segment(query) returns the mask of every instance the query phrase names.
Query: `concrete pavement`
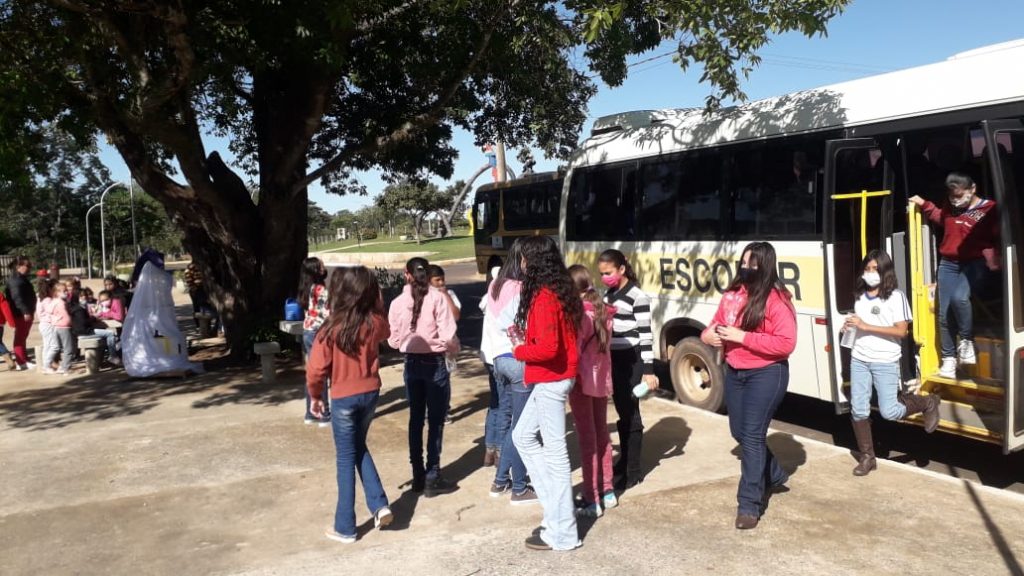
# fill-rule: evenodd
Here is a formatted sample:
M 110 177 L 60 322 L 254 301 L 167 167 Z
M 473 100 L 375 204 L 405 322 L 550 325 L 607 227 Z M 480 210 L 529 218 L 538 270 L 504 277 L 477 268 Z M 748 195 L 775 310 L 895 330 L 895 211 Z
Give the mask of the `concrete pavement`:
M 741 533 L 732 527 L 739 467 L 725 418 L 656 399 L 643 404 L 649 434 L 643 451 L 650 470 L 646 482 L 622 496 L 622 505 L 595 522 L 580 524 L 585 546 L 571 553 L 531 552 L 521 542 L 540 521 L 540 507 L 514 507 L 487 494 L 494 468 L 479 468 L 488 388 L 480 365 L 467 353 L 453 384 L 454 423 L 445 429 L 444 473 L 462 487 L 454 494 L 425 500 L 401 487 L 409 478 L 405 437 L 407 415 L 399 364 L 383 369 L 384 388 L 369 440 L 397 519 L 391 530 L 374 532 L 369 514 L 357 495 L 360 541 L 348 546 L 325 540 L 322 529 L 331 524 L 336 495 L 331 430 L 302 425 L 301 373 L 293 365 L 273 387 L 258 383 L 258 370 L 225 370 L 186 380 L 131 381 L 118 372 L 60 382 L 22 373 L 0 373 L 0 565 L 4 574 L 546 574 L 899 574 L 1016 574 L 1024 561 L 1024 498 L 887 462 L 866 479 L 850 475 L 854 461 L 844 450 L 777 432 L 769 440 L 792 475 L 790 492 L 776 496 L 757 530 Z M 579 480 L 578 461 L 574 457 L 574 479 Z

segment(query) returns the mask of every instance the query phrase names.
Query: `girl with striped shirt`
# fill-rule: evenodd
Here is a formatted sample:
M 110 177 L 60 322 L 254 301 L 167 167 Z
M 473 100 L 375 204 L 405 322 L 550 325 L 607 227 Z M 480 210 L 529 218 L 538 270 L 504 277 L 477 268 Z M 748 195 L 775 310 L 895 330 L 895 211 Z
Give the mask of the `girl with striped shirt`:
M 627 489 L 643 481 L 643 470 L 641 462 L 643 428 L 638 399 L 632 393 L 633 388 L 643 380 L 651 391 L 660 385 L 653 369 L 653 339 L 650 325 L 651 315 L 650 298 L 637 286 L 637 276 L 622 252 L 611 248 L 600 255 L 598 265 L 602 283 L 607 287 L 605 302 L 615 307 L 611 345 L 612 365 L 613 399 L 619 419 L 616 424 L 619 436 L 620 456 L 614 467 L 615 487 L 620 490 Z

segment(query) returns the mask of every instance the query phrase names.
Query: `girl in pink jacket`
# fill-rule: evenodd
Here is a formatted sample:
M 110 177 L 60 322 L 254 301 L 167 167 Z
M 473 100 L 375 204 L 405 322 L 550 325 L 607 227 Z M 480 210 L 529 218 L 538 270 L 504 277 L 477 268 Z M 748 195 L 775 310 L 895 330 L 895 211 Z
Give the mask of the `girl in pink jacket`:
M 72 359 L 72 352 L 74 345 L 71 333 L 71 318 L 66 306 L 67 291 L 64 283 L 58 282 L 51 284 L 49 297 L 42 304 L 43 311 L 51 325 L 51 346 L 46 350 L 42 373 L 66 375 L 69 370 Z M 59 353 L 61 357 L 60 370 L 54 371 L 51 367 Z
M 606 304 L 595 290 L 588 270 L 585 266 L 575 265 L 568 270 L 583 301 L 584 317 L 577 338 L 579 353 L 577 380 L 568 398 L 580 444 L 583 478 L 582 506 L 576 511 L 580 516 L 601 517 L 603 509 L 618 506 L 613 486 L 612 449 L 607 424 L 607 411 L 608 399 L 612 392 L 611 359 L 610 344 L 615 307 Z

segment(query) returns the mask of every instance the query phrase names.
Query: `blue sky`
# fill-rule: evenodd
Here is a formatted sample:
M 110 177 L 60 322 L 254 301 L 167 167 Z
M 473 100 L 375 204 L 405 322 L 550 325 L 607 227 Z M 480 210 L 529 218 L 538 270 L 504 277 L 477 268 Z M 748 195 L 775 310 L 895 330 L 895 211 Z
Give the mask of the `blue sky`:
M 828 37 L 809 39 L 799 34 L 780 35 L 761 51 L 764 61 L 742 86 L 750 99 L 757 99 L 942 60 L 956 53 L 986 45 L 1024 38 L 1024 2 L 1016 0 L 855 0 L 846 12 L 830 22 Z M 590 103 L 588 121 L 582 136 L 586 135 L 594 118 L 628 110 L 702 106 L 710 88 L 697 82 L 701 72 L 693 67 L 685 74 L 667 57 L 634 66 L 624 85 L 613 89 L 602 85 L 598 94 Z M 317 186 L 311 187 L 310 198 L 330 213 L 343 209 L 356 209 L 369 203 L 384 186 L 379 173 L 370 171 L 359 175 L 359 179 L 368 188 L 369 196 L 340 196 L 327 194 Z M 453 142 L 460 153 L 452 179 L 467 179 L 486 161 L 470 134 L 459 131 Z M 114 150 L 104 147 L 100 155 L 115 179 L 128 179 L 128 169 Z M 207 152 L 217 150 L 226 158 L 230 158 L 225 140 L 207 138 Z M 553 169 L 558 163 L 536 154 L 538 171 Z M 514 150 L 508 153 L 511 167 L 518 173 L 520 167 L 514 160 Z M 660 49 L 634 59 L 640 61 L 667 51 Z M 477 186 L 490 178 L 486 175 L 477 180 Z

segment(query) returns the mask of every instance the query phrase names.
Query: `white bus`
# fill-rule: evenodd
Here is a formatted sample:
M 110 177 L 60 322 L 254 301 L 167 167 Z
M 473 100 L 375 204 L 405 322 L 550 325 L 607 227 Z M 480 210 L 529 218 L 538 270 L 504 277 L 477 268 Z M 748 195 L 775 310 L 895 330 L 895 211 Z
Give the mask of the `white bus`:
M 1018 72 L 1024 59 L 1024 40 L 959 54 L 939 63 L 754 102 L 705 115 L 701 109 L 628 112 L 599 119 L 570 164 L 563 190 L 560 236 L 567 262 L 594 265 L 600 251 L 614 246 L 629 255 L 651 300 L 656 354 L 669 365 L 673 386 L 681 402 L 717 411 L 723 407 L 723 375 L 714 353 L 697 338 L 713 315 L 721 294 L 736 273 L 741 248 L 750 241 L 770 241 L 778 251 L 780 276 L 792 292 L 798 315 L 798 346 L 791 359 L 790 392 L 834 402 L 839 413 L 848 410 L 849 353 L 838 346 L 841 321 L 852 309 L 860 259 L 867 250 L 881 247 L 894 257 L 901 286 L 912 300 L 915 323 L 905 352 L 904 380 L 943 396 L 941 429 L 1001 444 L 1007 452 L 1024 447 L 1024 304 L 1020 291 L 1024 270 L 1017 256 L 1024 228 L 1017 194 L 1024 182 L 1024 76 Z M 956 379 L 939 379 L 933 282 L 936 263 L 935 239 L 907 198 L 915 194 L 938 201 L 945 197 L 944 178 L 953 169 L 974 174 L 981 195 L 996 200 L 1000 208 L 1003 261 L 999 294 L 975 304 L 979 366 Z

